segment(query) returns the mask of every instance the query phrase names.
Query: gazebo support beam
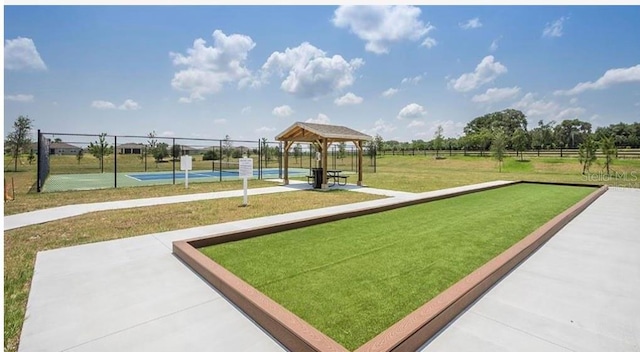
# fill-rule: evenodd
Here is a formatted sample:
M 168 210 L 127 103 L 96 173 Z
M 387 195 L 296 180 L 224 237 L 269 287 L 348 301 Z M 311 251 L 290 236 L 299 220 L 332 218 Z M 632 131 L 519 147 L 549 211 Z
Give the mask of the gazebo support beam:
M 327 180 L 327 156 L 328 146 L 327 139 L 323 137 L 322 142 L 322 166 L 323 170 L 322 175 L 322 183 L 321 188 L 324 189 L 328 189 Z
M 357 184 L 358 186 L 362 186 L 363 174 L 363 164 L 362 166 L 363 160 L 363 150 L 362 141 L 357 141 L 358 157 L 358 177 Z
M 292 141 L 285 141 L 284 152 L 284 185 L 288 185 L 289 183 L 288 169 L 289 167 L 289 151 L 294 142 Z

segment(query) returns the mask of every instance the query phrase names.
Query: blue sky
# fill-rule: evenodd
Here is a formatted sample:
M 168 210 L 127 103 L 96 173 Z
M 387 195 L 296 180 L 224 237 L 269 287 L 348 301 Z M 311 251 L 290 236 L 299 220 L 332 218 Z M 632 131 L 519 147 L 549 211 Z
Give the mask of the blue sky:
M 512 107 L 524 111 L 532 129 L 540 118 L 546 121 L 579 118 L 597 126 L 640 120 L 640 6 L 405 6 L 379 7 L 293 6 L 211 6 L 5 6 L 4 129 L 7 134 L 18 115 L 29 115 L 37 129 L 52 132 L 146 135 L 153 130 L 163 136 L 257 140 L 262 137 L 272 138 L 297 120 L 344 125 L 389 140 L 432 139 L 437 125 L 443 125 L 446 136 L 457 137 L 467 122 L 486 113 Z

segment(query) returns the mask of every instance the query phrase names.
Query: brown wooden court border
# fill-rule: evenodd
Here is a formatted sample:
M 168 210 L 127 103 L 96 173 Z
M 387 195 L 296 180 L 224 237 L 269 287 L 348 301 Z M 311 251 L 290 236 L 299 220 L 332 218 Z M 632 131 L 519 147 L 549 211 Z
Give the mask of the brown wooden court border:
M 529 183 L 594 187 L 599 188 L 524 238 L 379 334 L 356 350 L 356 352 L 387 351 L 415 351 L 435 335 L 503 277 L 535 251 L 598 198 L 607 191 L 608 186 L 576 184 L 518 181 L 510 183 L 471 190 L 467 190 L 440 196 L 419 198 L 382 206 L 377 206 L 335 214 L 319 216 L 300 221 L 292 221 L 229 232 L 186 240 L 173 242 L 173 253 L 205 279 L 287 348 L 293 351 L 347 351 L 344 347 L 200 252 L 197 248 L 289 230 L 362 215 L 371 214 L 398 208 L 521 183 Z

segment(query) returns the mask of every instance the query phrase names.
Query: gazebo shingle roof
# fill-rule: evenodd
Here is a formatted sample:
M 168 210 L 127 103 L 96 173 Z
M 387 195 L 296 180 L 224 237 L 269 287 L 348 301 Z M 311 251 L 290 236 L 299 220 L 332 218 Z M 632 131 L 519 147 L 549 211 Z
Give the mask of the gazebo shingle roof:
M 302 122 L 297 122 L 275 137 L 276 140 L 281 141 L 285 140 L 312 141 L 318 137 L 333 140 L 356 141 L 361 140 L 372 141 L 372 137 L 368 135 L 344 126 L 322 124 Z M 317 137 L 313 137 L 315 134 Z

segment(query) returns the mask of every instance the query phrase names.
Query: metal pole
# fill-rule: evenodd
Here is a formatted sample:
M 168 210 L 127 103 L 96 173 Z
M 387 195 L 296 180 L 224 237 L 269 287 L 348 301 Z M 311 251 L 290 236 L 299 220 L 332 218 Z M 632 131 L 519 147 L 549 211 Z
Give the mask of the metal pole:
M 39 128 L 37 131 L 37 152 L 38 150 L 37 157 L 37 193 L 41 192 L 42 181 L 41 178 L 41 160 L 42 156 L 41 147 L 41 132 Z
M 117 136 L 114 136 L 114 188 L 117 188 L 117 156 L 118 152 L 117 147 Z
M 222 160 L 223 156 L 222 145 L 222 140 L 219 140 L 219 159 L 220 163 L 219 176 L 219 181 L 222 182 Z
M 171 156 L 172 160 L 173 178 L 173 183 L 175 186 L 175 157 L 174 153 L 175 149 L 175 138 L 173 138 L 172 141 Z

